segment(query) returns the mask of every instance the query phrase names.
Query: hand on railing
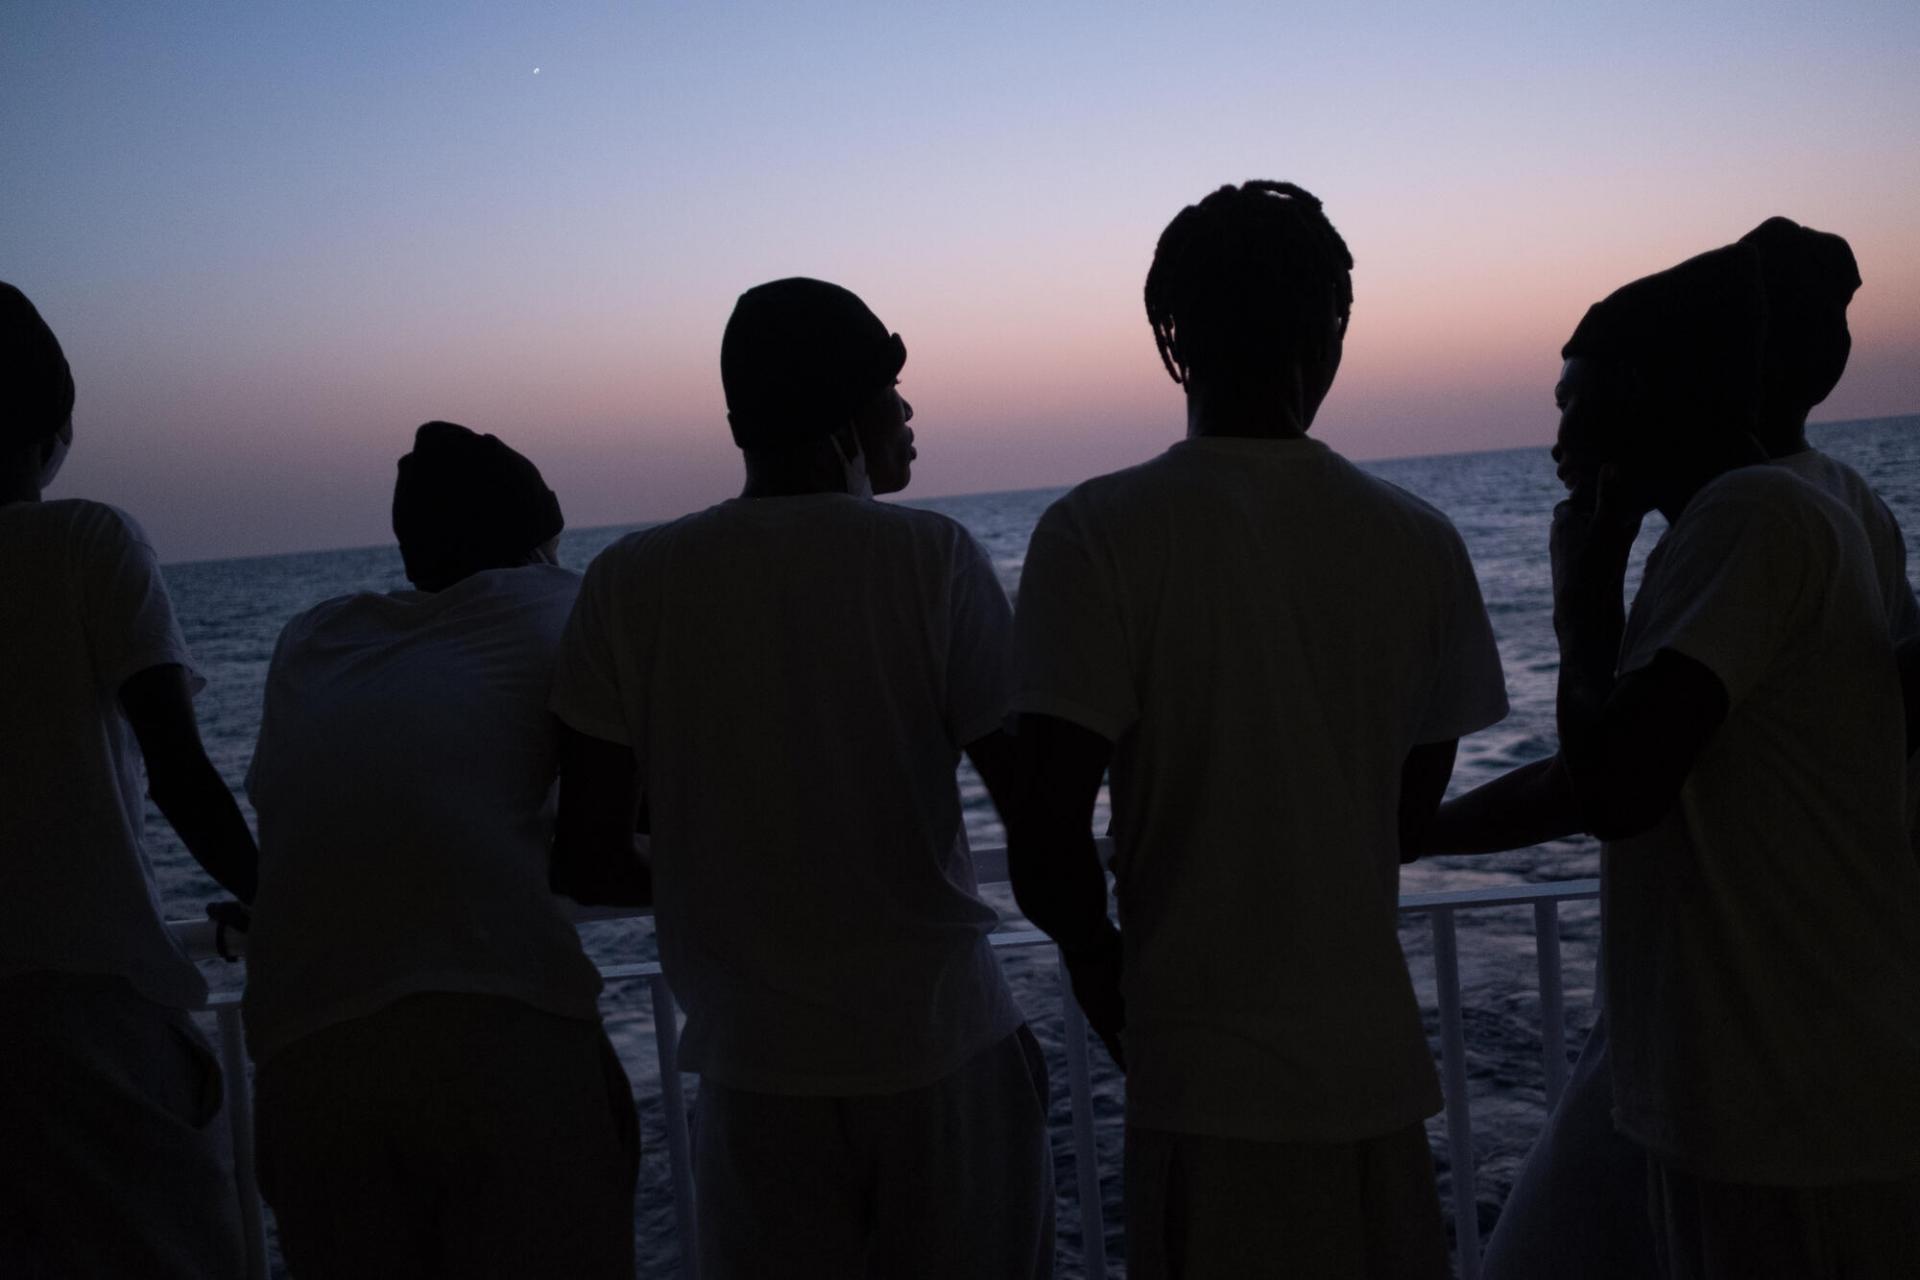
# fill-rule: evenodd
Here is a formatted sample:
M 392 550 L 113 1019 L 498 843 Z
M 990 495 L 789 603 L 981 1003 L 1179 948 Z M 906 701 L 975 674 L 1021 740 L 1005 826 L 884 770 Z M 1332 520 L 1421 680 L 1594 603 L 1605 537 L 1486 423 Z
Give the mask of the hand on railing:
M 1125 1073 L 1126 1065 L 1121 1038 L 1125 1022 L 1124 1000 L 1121 993 L 1122 945 L 1120 932 L 1110 929 L 1097 944 L 1062 952 L 1076 1001 L 1121 1071 Z
M 229 931 L 244 934 L 249 931 L 251 920 L 249 908 L 236 900 L 223 900 L 210 903 L 206 906 L 206 914 L 215 925 L 215 950 L 225 961 L 232 962 L 241 958 L 227 948 L 226 936 Z

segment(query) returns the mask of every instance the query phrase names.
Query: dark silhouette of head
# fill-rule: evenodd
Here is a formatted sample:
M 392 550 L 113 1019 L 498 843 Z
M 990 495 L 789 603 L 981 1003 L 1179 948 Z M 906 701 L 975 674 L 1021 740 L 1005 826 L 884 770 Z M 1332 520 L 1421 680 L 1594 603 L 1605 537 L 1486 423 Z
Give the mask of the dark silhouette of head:
M 1716 249 L 1620 288 L 1589 309 L 1562 350 L 1567 362 L 1555 394 L 1563 410 L 1555 455 L 1563 477 L 1574 489 L 1609 464 L 1652 505 L 1670 506 L 1739 455 L 1754 454 L 1766 312 L 1757 253 L 1747 244 Z
M 417 428 L 413 451 L 399 459 L 392 511 L 393 528 L 400 545 L 408 579 L 421 591 L 439 591 L 485 569 L 514 567 L 551 558 L 551 545 L 565 526 L 559 503 L 533 463 L 491 434 L 482 435 L 456 424 L 434 420 Z
M 911 432 L 905 428 L 912 411 L 893 388 L 907 356 L 905 346 L 852 291 L 817 279 L 791 277 L 756 286 L 740 296 L 727 325 L 721 346 L 721 372 L 732 435 L 752 466 L 801 471 L 836 448 L 848 463 L 860 457 L 875 493 L 895 492 L 907 485 L 914 453 Z
M 1145 308 L 1163 362 L 1172 379 L 1193 391 L 1197 384 L 1244 385 L 1274 383 L 1278 371 L 1295 371 L 1277 380 L 1298 379 L 1308 421 L 1331 385 L 1353 301 L 1351 253 L 1313 195 L 1290 182 L 1254 181 L 1220 188 L 1179 213 L 1162 232 L 1144 287 Z
M 1852 347 L 1846 311 L 1861 282 L 1856 260 L 1846 239 L 1775 216 L 1747 233 L 1738 242 L 1757 251 L 1768 312 L 1768 331 L 1763 360 L 1758 437 L 1771 454 L 1790 453 L 1804 446 L 1804 425 L 1808 412 L 1830 394 L 1843 373 Z
M 75 385 L 60 343 L 33 304 L 17 287 L 0 281 L 0 455 L 23 459 L 36 470 L 71 438 L 71 419 L 75 401 Z

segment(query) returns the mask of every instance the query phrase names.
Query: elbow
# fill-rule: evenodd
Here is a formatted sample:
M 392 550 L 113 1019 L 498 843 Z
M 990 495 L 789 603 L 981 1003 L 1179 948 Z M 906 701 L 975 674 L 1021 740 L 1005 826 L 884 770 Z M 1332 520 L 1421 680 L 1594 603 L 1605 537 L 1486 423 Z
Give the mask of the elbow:
M 1618 790 L 1589 796 L 1582 806 L 1583 825 L 1590 834 L 1605 842 L 1624 840 L 1644 834 L 1659 824 L 1671 809 L 1676 798 L 1643 791 Z
M 148 795 L 156 807 L 177 827 L 183 823 L 192 823 L 196 814 L 218 798 L 208 784 L 208 775 L 212 772 L 210 763 L 204 771 L 166 761 L 149 760 L 147 764 L 148 782 Z M 214 774 L 213 783 L 221 794 L 226 794 L 225 784 Z

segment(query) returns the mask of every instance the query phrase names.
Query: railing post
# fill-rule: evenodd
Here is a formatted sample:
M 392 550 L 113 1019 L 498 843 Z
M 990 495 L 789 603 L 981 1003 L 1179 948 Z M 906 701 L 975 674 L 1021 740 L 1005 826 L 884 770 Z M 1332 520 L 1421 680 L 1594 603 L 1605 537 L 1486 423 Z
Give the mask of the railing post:
M 1479 1280 L 1480 1248 L 1473 1151 L 1455 924 L 1452 907 L 1438 907 L 1431 910 L 1436 977 L 1443 1056 L 1446 1119 L 1448 1132 L 1457 1256 L 1460 1280 Z
M 1088 1023 L 1074 996 L 1064 954 L 1057 952 L 1057 966 L 1068 1073 L 1075 1160 L 1076 1186 L 1082 1237 L 1083 1265 L 1088 1280 L 1104 1280 L 1106 1273 L 1104 1217 L 1092 1103 Z
M 220 1037 L 220 1050 L 234 1164 L 236 1188 L 245 1253 L 246 1274 L 250 1280 L 266 1280 L 268 1274 L 263 1210 L 255 1166 L 254 1130 L 241 1009 L 237 1002 L 218 1006 L 216 1016 Z
M 686 1108 L 677 1058 L 677 1006 L 665 976 L 656 973 L 649 980 L 668 1150 L 676 1220 L 682 1258 L 680 1274 L 688 1280 L 698 1280 L 700 1269 L 698 1250 L 697 1216 Z
M 1540 1002 L 1547 1110 L 1551 1113 L 1563 1094 L 1568 1076 L 1565 1048 L 1564 997 L 1557 901 L 1542 898 L 1534 904 L 1537 961 L 1540 990 Z

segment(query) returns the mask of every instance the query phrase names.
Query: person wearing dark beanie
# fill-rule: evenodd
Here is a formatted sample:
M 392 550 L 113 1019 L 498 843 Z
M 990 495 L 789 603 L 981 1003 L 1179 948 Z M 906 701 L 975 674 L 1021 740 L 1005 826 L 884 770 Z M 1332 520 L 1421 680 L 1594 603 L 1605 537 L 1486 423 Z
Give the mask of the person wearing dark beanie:
M 829 282 L 792 276 L 741 294 L 720 342 L 720 381 L 746 480 L 740 497 L 620 539 L 591 564 L 561 650 L 550 703 L 564 731 L 554 887 L 587 902 L 635 866 L 632 830 L 643 797 L 648 815 L 661 963 L 686 1014 L 682 1065 L 702 1075 L 694 1137 L 699 1272 L 706 1276 L 1040 1277 L 1050 1273 L 1054 1246 L 1044 1066 L 987 939 L 998 917 L 978 896 L 956 788 L 955 761 L 966 753 L 997 800 L 1007 797 L 1013 747 L 1000 726 L 1008 692 L 1011 609 L 986 553 L 961 525 L 938 513 L 872 500 L 907 487 L 915 454 L 910 409 L 897 387 L 907 348 L 857 295 Z
M 242 1275 L 245 1262 L 219 1066 L 190 1012 L 204 1007 L 207 984 L 162 921 L 140 815 L 149 796 L 203 869 L 243 902 L 253 896 L 257 855 L 245 818 L 201 742 L 192 701 L 199 684 L 153 548 L 134 518 L 107 504 L 71 497 L 43 500 L 73 440 L 74 380 L 61 345 L 33 303 L 13 285 L 0 284 L 0 634 L 5 636 L 6 674 L 0 681 L 0 891 L 0 1096 L 0 1275 L 219 1277 Z
M 742 449 L 747 473 L 745 496 L 773 496 L 824 490 L 868 496 L 898 492 L 909 485 L 913 459 L 912 407 L 893 389 L 907 357 L 903 340 L 889 331 L 858 296 L 840 286 L 810 278 L 792 277 L 757 286 L 740 295 L 721 343 L 721 377 L 733 440 Z
M 1765 374 L 1769 310 L 1783 308 L 1763 265 L 1771 232 L 1627 286 L 1590 310 L 1565 349 L 1557 462 L 1571 496 L 1556 509 L 1550 548 L 1559 649 L 1559 753 L 1446 804 L 1430 837 L 1433 853 L 1487 852 L 1588 832 L 1601 838 L 1606 1012 L 1513 1197 L 1514 1217 L 1489 1250 L 1489 1277 L 1652 1274 L 1709 1280 L 1757 1276 L 1909 1276 L 1920 1253 L 1920 1076 L 1919 876 L 1904 826 L 1906 724 L 1886 607 L 1866 535 L 1850 508 L 1766 458 L 1754 434 L 1779 379 Z M 1643 513 L 1656 505 L 1669 521 L 1628 609 L 1622 599 L 1626 564 Z
M 1866 532 L 1888 617 L 1890 633 L 1896 645 L 1920 638 L 1920 606 L 1907 576 L 1907 550 L 1899 524 L 1888 506 L 1856 470 L 1809 443 L 1805 426 L 1810 409 L 1825 400 L 1843 375 L 1851 345 L 1846 310 L 1862 279 L 1847 240 L 1776 215 L 1750 231 L 1738 241 L 1757 251 L 1768 314 L 1756 436 L 1775 462 L 1850 509 Z
M 272 654 L 248 789 L 260 821 L 263 872 L 250 935 L 245 1024 L 255 1072 L 259 1180 L 294 1274 L 326 1276 L 559 1276 L 626 1280 L 633 1272 L 632 1207 L 640 1141 L 629 1086 L 598 1017 L 599 977 L 547 881 L 559 741 L 546 704 L 556 649 L 581 579 L 555 562 L 561 507 L 534 464 L 496 437 L 438 420 L 421 425 L 397 469 L 392 521 L 412 590 L 358 593 L 325 602 L 289 621 Z
M 491 434 L 481 435 L 457 424 L 433 420 L 418 427 L 413 450 L 399 460 L 391 518 L 409 580 L 421 591 L 437 591 L 479 570 L 518 566 L 540 558 L 552 564 L 552 544 L 565 527 L 559 503 L 534 464 Z
M 1775 215 L 1745 234 L 1737 242 L 1756 251 L 1768 313 L 1768 330 L 1764 348 L 1758 432 L 1761 443 L 1775 459 L 1808 448 L 1803 430 L 1809 411 L 1827 398 L 1842 376 L 1852 347 L 1846 310 L 1862 282 L 1855 257 L 1846 239 Z

